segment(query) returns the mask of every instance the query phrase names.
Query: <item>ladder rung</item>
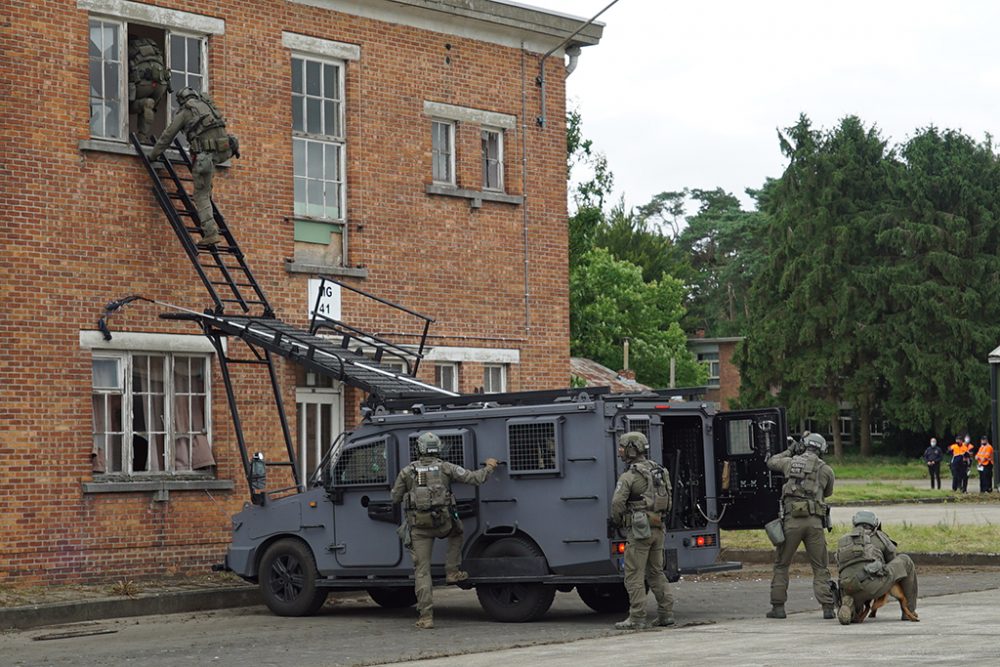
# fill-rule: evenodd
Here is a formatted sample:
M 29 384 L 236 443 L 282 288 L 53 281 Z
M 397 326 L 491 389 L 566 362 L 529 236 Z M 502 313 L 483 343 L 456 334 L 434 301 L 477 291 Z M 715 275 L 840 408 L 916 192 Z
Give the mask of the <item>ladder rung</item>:
M 288 467 L 290 467 L 295 464 L 289 462 L 275 462 L 265 461 L 265 466 Z
M 225 281 L 210 281 L 210 284 L 215 285 L 221 285 L 241 287 L 254 288 L 257 286 L 250 283 L 244 283 Z
M 221 302 L 227 303 L 250 304 L 259 305 L 263 305 L 263 302 L 258 300 L 236 299 L 220 299 Z

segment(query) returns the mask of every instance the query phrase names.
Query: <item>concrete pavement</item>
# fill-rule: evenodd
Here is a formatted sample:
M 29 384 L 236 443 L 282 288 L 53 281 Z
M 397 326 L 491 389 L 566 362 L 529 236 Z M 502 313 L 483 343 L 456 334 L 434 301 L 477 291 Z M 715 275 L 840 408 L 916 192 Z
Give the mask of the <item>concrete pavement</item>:
M 877 620 L 841 627 L 836 620 L 823 621 L 815 612 L 790 614 L 783 622 L 759 617 L 713 624 L 644 631 L 601 638 L 407 662 L 422 667 L 482 667 L 530 664 L 552 667 L 604 667 L 617 664 L 725 665 L 729 666 L 863 664 L 877 662 L 889 664 L 979 665 L 995 663 L 996 651 L 991 642 L 1000 630 L 996 609 L 997 589 L 923 599 L 918 607 L 921 623 L 900 622 L 898 604 L 892 602 L 882 610 Z

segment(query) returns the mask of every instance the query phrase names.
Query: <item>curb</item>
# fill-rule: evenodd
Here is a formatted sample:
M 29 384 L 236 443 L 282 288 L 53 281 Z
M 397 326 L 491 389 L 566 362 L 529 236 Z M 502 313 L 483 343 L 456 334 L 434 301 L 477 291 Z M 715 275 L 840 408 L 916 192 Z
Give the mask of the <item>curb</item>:
M 167 592 L 138 596 L 134 598 L 102 598 L 91 600 L 54 603 L 15 607 L 0 608 L 0 630 L 15 629 L 29 629 L 43 626 L 113 618 L 209 610 L 256 605 L 262 603 L 259 588 L 252 586 L 244 586 Z
M 940 552 L 942 553 L 907 553 L 916 565 L 991 566 L 1000 565 L 1000 554 L 992 553 L 981 553 L 961 554 Z M 775 555 L 773 550 L 729 549 L 722 549 L 720 558 L 724 560 L 736 560 L 749 563 L 759 564 L 764 563 L 769 564 L 774 562 Z M 809 562 L 806 553 L 798 550 L 793 559 L 793 563 L 805 564 Z

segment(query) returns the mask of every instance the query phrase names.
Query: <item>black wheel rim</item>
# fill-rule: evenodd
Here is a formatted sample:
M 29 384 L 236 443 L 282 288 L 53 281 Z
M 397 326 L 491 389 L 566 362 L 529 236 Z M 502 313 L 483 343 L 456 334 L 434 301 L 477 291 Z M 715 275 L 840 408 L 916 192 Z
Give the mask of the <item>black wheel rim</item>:
M 294 555 L 282 554 L 274 560 L 271 566 L 269 576 L 269 583 L 270 589 L 276 598 L 285 602 L 292 602 L 301 595 L 305 586 L 305 577 L 301 563 Z

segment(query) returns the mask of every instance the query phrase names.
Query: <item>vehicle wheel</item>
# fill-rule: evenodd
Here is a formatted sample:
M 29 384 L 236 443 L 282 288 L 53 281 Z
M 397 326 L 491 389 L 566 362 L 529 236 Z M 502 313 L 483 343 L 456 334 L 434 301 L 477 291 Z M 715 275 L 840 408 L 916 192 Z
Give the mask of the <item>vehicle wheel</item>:
M 630 603 L 628 594 L 623 584 L 595 584 L 577 585 L 577 591 L 579 596 L 586 605 L 598 613 L 621 613 L 629 610 Z
M 513 584 L 489 584 L 477 585 L 476 590 L 477 596 L 482 607 L 492 619 L 502 622 L 528 622 L 536 620 L 545 614 L 552 604 L 556 592 L 555 587 L 534 583 L 515 583 Z M 508 558 L 541 557 L 545 555 L 532 542 L 519 537 L 513 536 L 500 539 L 486 547 L 481 556 L 485 558 Z
M 412 606 L 416 603 L 417 598 L 413 587 L 381 587 L 379 588 L 371 588 L 367 591 L 372 600 L 383 608 L 394 609 L 406 608 Z
M 259 584 L 265 603 L 272 612 L 282 616 L 302 616 L 314 614 L 324 603 L 328 594 L 328 589 L 316 587 L 316 583 L 318 575 L 314 558 L 308 546 L 299 540 L 286 538 L 275 542 L 267 550 L 259 565 Z

